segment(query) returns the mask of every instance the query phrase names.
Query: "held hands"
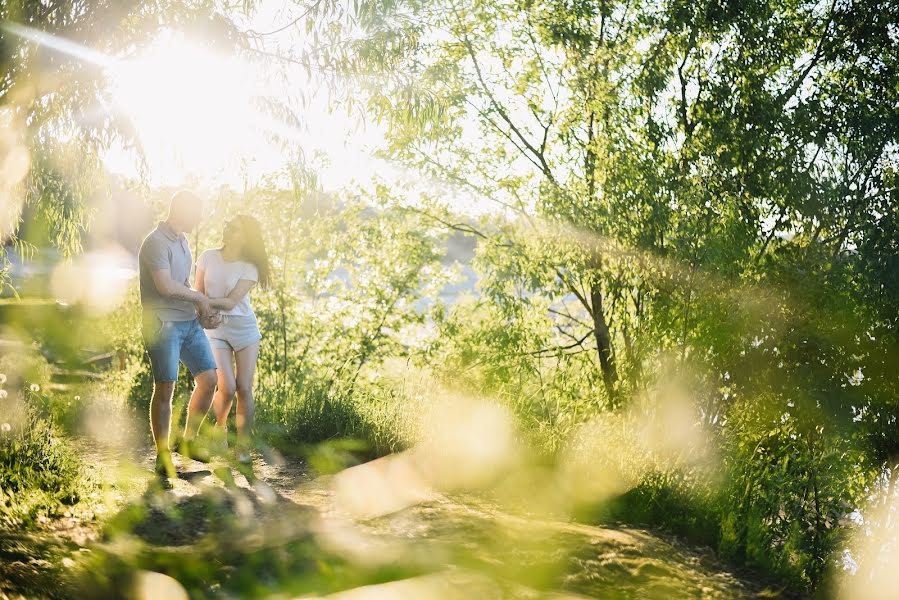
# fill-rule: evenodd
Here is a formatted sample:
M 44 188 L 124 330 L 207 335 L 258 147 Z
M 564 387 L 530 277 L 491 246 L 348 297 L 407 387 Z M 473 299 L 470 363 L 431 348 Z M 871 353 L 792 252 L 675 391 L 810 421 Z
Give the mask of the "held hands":
M 223 319 L 220 313 L 216 312 L 210 312 L 208 313 L 200 314 L 199 318 L 201 325 L 204 329 L 217 329 L 222 323 Z
M 197 309 L 201 326 L 205 329 L 214 329 L 220 326 L 223 320 L 221 314 L 212 307 L 208 298 L 205 298 L 197 304 Z

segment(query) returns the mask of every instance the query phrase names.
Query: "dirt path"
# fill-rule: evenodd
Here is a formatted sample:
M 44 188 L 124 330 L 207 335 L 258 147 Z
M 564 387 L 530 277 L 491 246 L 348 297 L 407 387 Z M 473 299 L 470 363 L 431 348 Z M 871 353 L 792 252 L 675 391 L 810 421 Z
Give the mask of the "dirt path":
M 387 516 L 363 520 L 353 519 L 339 508 L 330 478 L 312 478 L 305 462 L 276 455 L 256 456 L 252 472 L 243 473 L 222 461 L 207 464 L 175 458 L 181 475 L 167 492 L 149 483 L 153 453 L 143 448 L 130 454 L 96 449 L 83 443 L 85 462 L 97 466 L 98 476 L 117 483 L 106 491 L 110 515 L 99 515 L 102 528 L 76 515 L 55 525 L 54 535 L 68 551 L 64 560 L 74 574 L 68 579 L 63 569 L 61 588 L 38 590 L 51 596 L 108 597 L 184 597 L 184 590 L 201 590 L 206 597 L 327 596 L 344 599 L 369 598 L 533 598 L 592 597 L 615 598 L 739 598 L 756 596 L 759 591 L 721 569 L 712 556 L 665 537 L 635 528 L 604 528 L 510 514 L 478 498 L 437 496 Z

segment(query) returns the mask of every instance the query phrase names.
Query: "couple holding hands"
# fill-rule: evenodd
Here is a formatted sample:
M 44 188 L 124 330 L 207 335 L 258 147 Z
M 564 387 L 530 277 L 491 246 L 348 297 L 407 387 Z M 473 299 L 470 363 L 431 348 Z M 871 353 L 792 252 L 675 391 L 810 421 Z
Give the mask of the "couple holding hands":
M 239 215 L 229 220 L 224 229 L 222 246 L 202 253 L 197 261 L 193 287 L 189 283 L 193 262 L 186 234 L 194 230 L 202 220 L 203 202 L 196 194 L 179 190 L 171 199 L 168 216 L 143 241 L 139 254 L 139 272 L 143 338 L 152 369 L 154 386 L 150 407 L 150 423 L 157 450 L 155 472 L 166 485 L 176 474 L 169 443 L 173 394 L 181 361 L 196 381 L 188 405 L 188 418 L 177 451 L 186 458 L 209 461 L 209 449 L 197 441 L 198 431 L 210 408 L 214 411 L 219 437 L 227 443 L 227 420 L 236 395 L 237 461 L 251 464 L 251 432 L 254 412 L 253 383 L 261 336 L 250 301 L 250 291 L 255 285 L 268 286 L 269 264 L 259 223 L 251 216 Z

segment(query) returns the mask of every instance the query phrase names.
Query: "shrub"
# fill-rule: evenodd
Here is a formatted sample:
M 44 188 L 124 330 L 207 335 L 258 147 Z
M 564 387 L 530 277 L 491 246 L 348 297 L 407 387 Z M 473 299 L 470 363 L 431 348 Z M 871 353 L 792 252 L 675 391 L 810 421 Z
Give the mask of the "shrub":
M 33 525 L 40 517 L 57 514 L 79 501 L 89 484 L 85 482 L 79 462 L 73 449 L 60 435 L 52 423 L 36 414 L 32 407 L 19 402 L 14 414 L 10 414 L 11 402 L 7 399 L 0 415 L 0 467 L 0 521 L 5 525 Z

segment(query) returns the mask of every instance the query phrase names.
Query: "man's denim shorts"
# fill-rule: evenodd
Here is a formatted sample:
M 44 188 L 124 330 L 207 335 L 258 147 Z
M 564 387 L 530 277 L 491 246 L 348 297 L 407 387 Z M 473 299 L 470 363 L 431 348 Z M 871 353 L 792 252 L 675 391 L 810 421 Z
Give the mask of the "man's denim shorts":
M 194 377 L 205 371 L 216 368 L 210 345 L 198 319 L 187 321 L 162 321 L 153 315 L 144 318 L 143 336 L 147 353 L 150 359 L 154 381 L 176 381 L 178 376 L 179 359 L 183 362 Z

